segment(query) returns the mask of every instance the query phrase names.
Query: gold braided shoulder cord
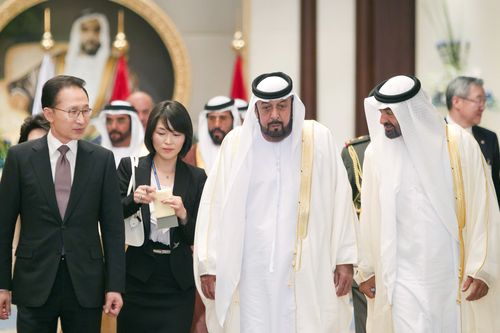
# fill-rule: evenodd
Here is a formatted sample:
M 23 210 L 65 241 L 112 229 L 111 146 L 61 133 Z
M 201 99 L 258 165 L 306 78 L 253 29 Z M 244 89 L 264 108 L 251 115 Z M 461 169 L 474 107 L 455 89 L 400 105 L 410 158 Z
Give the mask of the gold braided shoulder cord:
M 465 251 L 463 232 L 466 220 L 466 212 L 464 191 L 462 169 L 460 160 L 460 156 L 457 143 L 454 137 L 449 132 L 449 127 L 446 125 L 446 135 L 453 180 L 453 186 L 455 197 L 455 201 L 458 224 L 458 231 L 460 247 L 460 265 L 458 275 L 459 284 L 457 298 L 457 303 L 461 304 L 461 285 L 464 273 Z
M 352 145 L 348 145 L 347 149 L 353 163 L 353 167 L 355 179 L 355 183 L 358 191 L 358 193 L 354 199 L 355 208 L 358 215 L 358 217 L 361 212 L 361 204 L 360 200 L 361 190 L 361 185 L 363 176 L 362 172 L 362 168 L 359 159 L 359 157 L 356 151 Z
M 314 143 L 314 125 L 313 121 L 305 120 L 302 135 L 301 173 L 298 211 L 297 232 L 293 263 L 293 267 L 295 272 L 299 271 L 301 267 L 302 247 L 302 241 L 307 237 L 309 217 L 310 207 L 312 172 L 314 153 L 313 147 Z

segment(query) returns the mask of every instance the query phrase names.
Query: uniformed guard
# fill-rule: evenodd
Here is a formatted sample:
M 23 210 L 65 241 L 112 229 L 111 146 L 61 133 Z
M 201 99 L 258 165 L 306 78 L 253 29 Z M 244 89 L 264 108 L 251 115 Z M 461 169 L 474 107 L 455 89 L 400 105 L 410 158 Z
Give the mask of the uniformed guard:
M 364 153 L 370 141 L 370 135 L 365 135 L 346 141 L 345 146 L 342 151 L 341 155 L 348 174 L 349 181 L 351 185 L 353 202 L 359 218 L 361 210 L 361 197 L 362 173 L 362 168 L 364 157 Z M 359 291 L 358 285 L 354 280 L 352 290 L 354 312 L 355 326 L 355 333 L 366 333 L 367 302 L 363 293 Z

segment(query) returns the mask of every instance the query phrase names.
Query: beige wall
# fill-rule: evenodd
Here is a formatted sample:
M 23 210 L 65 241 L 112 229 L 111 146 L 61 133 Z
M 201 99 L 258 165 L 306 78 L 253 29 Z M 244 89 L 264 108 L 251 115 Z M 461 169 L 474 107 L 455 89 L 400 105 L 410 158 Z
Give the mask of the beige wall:
M 355 43 L 355 2 L 351 0 L 318 0 L 317 5 L 318 32 L 317 39 L 317 69 L 318 85 L 317 96 L 318 120 L 332 130 L 335 140 L 340 147 L 346 139 L 351 138 L 354 134 Z M 296 0 L 251 0 L 251 31 L 249 41 L 249 76 L 254 77 L 263 72 L 280 70 L 289 74 L 294 80 L 295 91 L 300 93 L 300 2 Z
M 354 137 L 355 116 L 354 112 L 355 92 L 355 0 L 318 0 L 318 6 L 318 73 L 318 119 L 332 130 L 335 141 L 340 148 L 346 140 Z
M 154 0 L 161 7 L 172 20 L 176 26 L 187 48 L 191 64 L 192 82 L 191 98 L 188 107 L 193 119 L 193 124 L 197 127 L 197 116 L 208 99 L 217 95 L 229 95 L 235 55 L 231 47 L 232 38 L 237 25 L 241 26 L 238 14 L 241 10 L 241 4 L 239 0 L 212 0 L 208 1 L 192 0 Z

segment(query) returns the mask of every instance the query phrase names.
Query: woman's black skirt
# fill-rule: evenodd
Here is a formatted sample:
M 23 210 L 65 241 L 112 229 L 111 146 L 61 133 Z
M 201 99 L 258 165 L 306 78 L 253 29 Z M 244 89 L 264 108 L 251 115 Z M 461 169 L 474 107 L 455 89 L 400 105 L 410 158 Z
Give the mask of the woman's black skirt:
M 154 254 L 155 262 L 154 272 L 146 282 L 140 280 L 127 273 L 126 282 L 126 291 L 124 295 L 124 304 L 117 319 L 117 333 L 147 333 L 151 332 L 160 333 L 189 333 L 193 316 L 195 293 L 195 287 L 183 291 L 179 286 L 172 274 L 169 254 Z M 144 256 L 148 256 L 147 260 L 151 260 L 150 255 L 144 253 Z

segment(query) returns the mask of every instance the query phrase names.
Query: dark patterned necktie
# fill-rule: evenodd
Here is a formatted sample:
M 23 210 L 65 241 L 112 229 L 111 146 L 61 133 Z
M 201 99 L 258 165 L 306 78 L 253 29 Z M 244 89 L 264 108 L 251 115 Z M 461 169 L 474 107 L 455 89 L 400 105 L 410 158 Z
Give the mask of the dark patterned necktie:
M 60 213 L 62 219 L 64 219 L 64 215 L 66 210 L 70 194 L 71 188 L 71 170 L 69 161 L 66 157 L 66 153 L 69 151 L 69 147 L 65 145 L 61 145 L 58 149 L 60 155 L 58 159 L 56 164 L 55 175 L 55 190 L 57 202 Z

